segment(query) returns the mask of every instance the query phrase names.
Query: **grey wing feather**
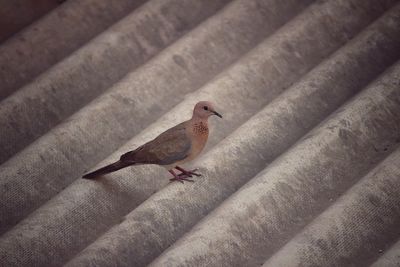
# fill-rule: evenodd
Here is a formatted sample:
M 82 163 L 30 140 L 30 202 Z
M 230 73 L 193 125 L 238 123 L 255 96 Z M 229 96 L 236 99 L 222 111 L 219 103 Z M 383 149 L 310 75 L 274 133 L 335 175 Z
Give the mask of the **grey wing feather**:
M 172 128 L 161 134 L 153 140 L 145 144 L 134 151 L 129 152 L 125 154 L 121 157 L 121 160 L 129 160 L 138 163 L 151 164 L 168 165 L 184 159 L 188 156 L 191 148 L 191 141 L 187 135 L 184 122 Z

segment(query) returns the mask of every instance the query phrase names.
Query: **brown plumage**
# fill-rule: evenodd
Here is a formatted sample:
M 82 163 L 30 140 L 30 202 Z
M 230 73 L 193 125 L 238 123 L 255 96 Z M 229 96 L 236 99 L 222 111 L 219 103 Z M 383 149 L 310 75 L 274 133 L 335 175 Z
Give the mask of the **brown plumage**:
M 187 178 L 194 176 L 201 176 L 194 170 L 188 171 L 179 166 L 179 165 L 192 160 L 198 156 L 203 149 L 207 141 L 209 132 L 208 123 L 208 118 L 212 115 L 216 115 L 222 118 L 222 116 L 216 112 L 211 102 L 205 101 L 201 101 L 195 105 L 192 118 L 167 130 L 151 141 L 143 145 L 132 151 L 126 153 L 121 156 L 120 160 L 83 176 L 83 178 L 91 179 L 132 165 L 151 164 L 156 164 L 164 167 L 175 177 L 170 180 L 175 180 L 180 182 L 187 181 L 194 181 Z M 178 169 L 181 173 L 177 175 L 173 169 Z

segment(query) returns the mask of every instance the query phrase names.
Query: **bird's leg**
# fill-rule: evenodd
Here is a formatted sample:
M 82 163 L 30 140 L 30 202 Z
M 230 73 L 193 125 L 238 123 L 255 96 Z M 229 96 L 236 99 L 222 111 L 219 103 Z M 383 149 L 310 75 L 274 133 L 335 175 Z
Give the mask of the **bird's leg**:
M 201 176 L 201 174 L 195 172 L 199 170 L 197 169 L 190 170 L 188 171 L 179 166 L 174 167 L 182 173 L 178 175 L 185 175 L 189 177 L 196 176 Z
M 173 170 L 172 168 L 171 170 L 168 171 L 175 177 L 173 178 L 171 178 L 170 181 L 177 181 L 183 183 L 184 183 L 184 181 L 194 182 L 193 180 L 186 178 L 189 176 L 185 176 L 177 175 Z

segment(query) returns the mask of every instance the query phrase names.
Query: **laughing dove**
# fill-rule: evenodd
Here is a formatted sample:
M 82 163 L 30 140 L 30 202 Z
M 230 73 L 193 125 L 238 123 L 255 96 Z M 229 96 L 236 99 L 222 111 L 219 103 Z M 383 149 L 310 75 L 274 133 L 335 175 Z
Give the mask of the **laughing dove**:
M 135 150 L 123 154 L 118 161 L 83 176 L 83 178 L 91 179 L 105 174 L 113 172 L 126 167 L 134 165 L 153 164 L 160 165 L 166 168 L 174 177 L 169 180 L 182 182 L 185 181 L 194 181 L 187 178 L 194 176 L 201 176 L 193 170 L 188 171 L 178 166 L 192 160 L 198 156 L 204 147 L 207 141 L 209 132 L 208 119 L 211 115 L 216 115 L 221 118 L 223 117 L 216 111 L 211 103 L 207 101 L 201 101 L 195 105 L 192 118 L 175 126 L 162 133 L 153 140 L 139 147 Z M 177 175 L 173 169 L 180 171 L 181 173 Z

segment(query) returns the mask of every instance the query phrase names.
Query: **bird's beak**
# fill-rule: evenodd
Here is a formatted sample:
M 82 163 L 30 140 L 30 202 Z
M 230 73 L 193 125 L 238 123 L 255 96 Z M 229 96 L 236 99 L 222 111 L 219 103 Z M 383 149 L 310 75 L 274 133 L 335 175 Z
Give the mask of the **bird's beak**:
M 222 118 L 222 115 L 215 111 L 212 111 L 215 115 L 221 118 Z

